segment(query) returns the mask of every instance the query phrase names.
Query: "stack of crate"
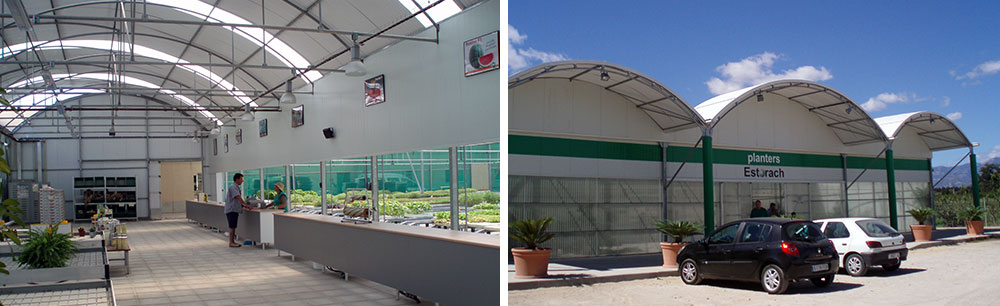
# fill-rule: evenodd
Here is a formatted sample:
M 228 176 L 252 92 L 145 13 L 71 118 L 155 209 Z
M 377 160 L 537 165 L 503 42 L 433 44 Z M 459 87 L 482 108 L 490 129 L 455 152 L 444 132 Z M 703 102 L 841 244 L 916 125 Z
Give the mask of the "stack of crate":
M 46 186 L 40 189 L 39 198 L 40 223 L 45 224 L 58 224 L 65 219 L 65 208 L 64 210 L 65 198 L 64 191 Z

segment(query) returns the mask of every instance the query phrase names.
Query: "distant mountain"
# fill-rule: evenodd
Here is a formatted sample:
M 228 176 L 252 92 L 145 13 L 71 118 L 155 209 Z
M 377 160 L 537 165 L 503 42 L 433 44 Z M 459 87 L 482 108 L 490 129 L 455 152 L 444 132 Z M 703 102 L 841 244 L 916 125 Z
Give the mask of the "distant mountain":
M 947 177 L 934 187 L 965 187 L 971 185 L 971 172 L 969 163 L 963 163 L 955 168 Z M 933 167 L 933 178 L 934 182 L 938 182 L 947 172 L 952 167 L 948 166 L 940 166 L 936 167 Z M 979 168 L 983 168 L 985 164 L 995 164 L 1000 165 L 1000 157 L 996 157 L 979 163 Z

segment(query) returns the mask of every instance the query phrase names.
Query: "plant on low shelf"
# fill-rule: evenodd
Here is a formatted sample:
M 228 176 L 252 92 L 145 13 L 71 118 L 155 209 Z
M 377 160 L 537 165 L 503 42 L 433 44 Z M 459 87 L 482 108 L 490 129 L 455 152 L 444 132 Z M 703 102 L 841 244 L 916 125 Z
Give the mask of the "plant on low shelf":
M 676 259 L 679 251 L 687 244 L 682 241 L 686 237 L 701 234 L 700 226 L 694 223 L 686 221 L 677 221 L 666 220 L 656 222 L 656 230 L 673 239 L 673 242 L 662 242 L 660 243 L 663 260 L 663 268 L 676 268 Z
M 524 244 L 525 248 L 512 248 L 511 251 L 513 255 L 515 264 L 515 278 L 533 278 L 547 275 L 548 262 L 551 255 L 551 249 L 547 248 L 541 248 L 540 244 L 545 242 L 553 238 L 554 234 L 547 232 L 548 228 L 555 220 L 551 217 L 532 220 L 518 220 L 510 222 L 509 233 L 510 237 Z
M 919 242 L 924 241 L 930 241 L 933 227 L 932 225 L 925 225 L 925 222 L 935 215 L 935 211 L 929 208 L 917 208 L 906 211 L 920 224 L 916 225 L 910 225 L 915 241 Z
M 37 231 L 30 231 L 28 241 L 23 245 L 21 254 L 16 260 L 21 267 L 26 266 L 35 269 L 65 267 L 67 263 L 74 255 L 77 250 L 76 246 L 70 239 L 70 235 L 66 234 L 58 233 L 58 226 L 54 226 L 51 230 Z
M 975 206 L 968 206 L 959 211 L 958 215 L 959 219 L 965 221 L 967 231 L 967 235 L 982 235 L 984 232 L 984 226 L 985 224 L 984 219 L 987 211 L 985 209 Z

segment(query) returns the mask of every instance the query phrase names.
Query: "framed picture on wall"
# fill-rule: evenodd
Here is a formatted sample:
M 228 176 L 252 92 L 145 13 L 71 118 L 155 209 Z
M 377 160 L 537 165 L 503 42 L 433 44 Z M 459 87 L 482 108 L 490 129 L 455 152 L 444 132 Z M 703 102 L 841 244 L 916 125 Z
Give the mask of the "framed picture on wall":
M 216 156 L 218 155 L 218 138 L 213 138 L 213 155 Z
M 243 140 L 243 137 L 242 128 L 238 129 L 235 135 L 235 144 L 238 145 L 242 144 Z
M 259 137 L 263 137 L 267 136 L 268 132 L 267 127 L 267 119 L 262 119 L 259 123 Z
M 229 138 L 227 133 L 225 136 L 224 134 L 224 153 L 228 153 L 229 151 Z
M 364 81 L 365 91 L 365 105 L 366 107 L 382 103 L 386 101 L 385 82 L 385 78 L 384 74 L 383 74 Z
M 499 31 L 495 31 L 466 41 L 464 42 L 464 58 L 465 76 L 467 77 L 486 72 L 499 69 L 499 48 Z
M 291 112 L 292 116 L 292 127 L 298 127 L 304 125 L 304 105 L 298 105 L 300 106 L 293 107 Z

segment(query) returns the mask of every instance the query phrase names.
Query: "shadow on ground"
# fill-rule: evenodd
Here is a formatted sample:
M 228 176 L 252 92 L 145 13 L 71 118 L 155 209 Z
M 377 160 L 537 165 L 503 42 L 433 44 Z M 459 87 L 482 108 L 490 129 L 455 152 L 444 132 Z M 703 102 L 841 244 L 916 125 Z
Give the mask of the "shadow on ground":
M 890 272 L 880 268 L 869 268 L 868 272 L 863 276 L 859 277 L 894 277 L 923 272 L 928 269 L 916 268 L 901 268 L 895 271 Z M 837 277 L 850 278 L 850 277 L 842 268 Z
M 864 286 L 860 284 L 847 282 L 842 282 L 839 276 L 835 278 L 834 283 L 824 288 L 815 287 L 810 281 L 800 281 L 792 283 L 784 294 L 787 295 L 810 294 L 819 294 L 843 291 L 855 289 Z M 752 282 L 747 282 L 724 280 L 706 280 L 700 285 L 705 286 L 710 286 L 750 291 L 754 291 L 766 294 L 760 283 Z

